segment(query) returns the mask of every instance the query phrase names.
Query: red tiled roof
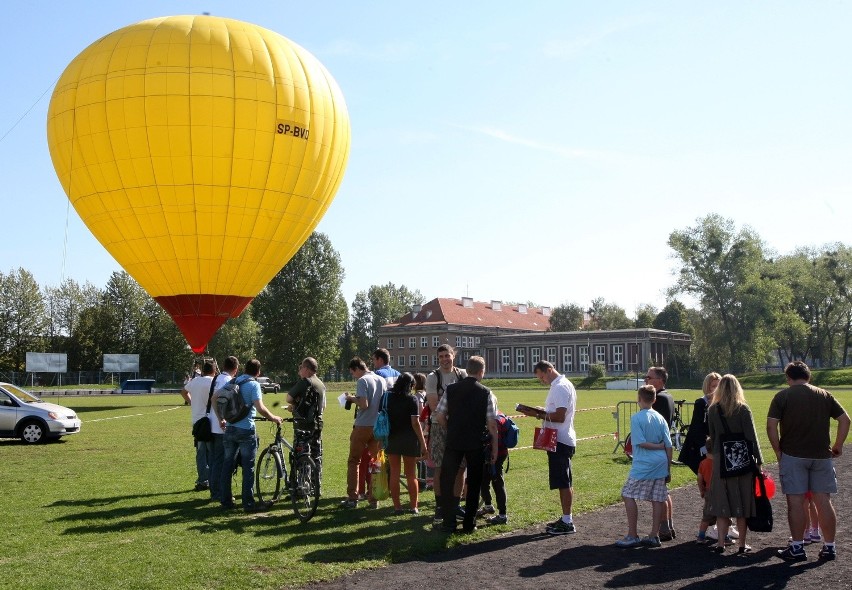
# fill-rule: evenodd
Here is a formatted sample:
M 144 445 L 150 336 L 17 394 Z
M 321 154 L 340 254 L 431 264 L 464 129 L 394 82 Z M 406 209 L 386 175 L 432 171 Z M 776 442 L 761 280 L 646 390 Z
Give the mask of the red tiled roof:
M 549 326 L 549 316 L 544 316 L 541 308 L 528 308 L 526 313 L 519 313 L 519 306 L 502 304 L 500 311 L 493 309 L 491 303 L 473 301 L 470 307 L 465 307 L 461 299 L 447 298 L 436 298 L 422 305 L 421 310 L 414 316 L 410 311 L 395 323 L 385 324 L 389 327 L 440 324 L 449 324 L 469 326 L 490 327 L 534 331 L 546 331 Z

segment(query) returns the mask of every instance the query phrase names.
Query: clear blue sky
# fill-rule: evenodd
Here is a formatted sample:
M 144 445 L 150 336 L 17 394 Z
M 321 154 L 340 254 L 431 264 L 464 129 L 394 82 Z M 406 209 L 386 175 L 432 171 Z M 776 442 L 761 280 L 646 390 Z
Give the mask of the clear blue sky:
M 852 115 L 852 2 L 563 2 L 233 2 L 68 2 L 14 2 L 5 7 L 0 49 L 0 135 L 32 108 L 0 143 L 0 188 L 4 213 L 0 271 L 28 268 L 42 285 L 59 283 L 63 270 L 67 276 L 103 287 L 117 265 L 76 217 L 55 177 L 45 140 L 46 110 L 54 83 L 71 58 L 96 39 L 122 26 L 156 16 L 205 13 L 249 21 L 284 34 L 316 55 L 336 78 L 346 98 L 352 124 L 351 156 L 341 189 L 318 229 L 328 234 L 347 269 L 343 292 L 350 304 L 356 292 L 389 281 L 419 289 L 426 298 L 471 296 L 478 300 L 530 300 L 549 306 L 571 301 L 586 306 L 598 295 L 632 313 L 640 302 L 663 306 L 674 267 L 666 237 L 712 211 L 751 226 L 781 255 L 799 247 L 848 240 L 852 203 Z

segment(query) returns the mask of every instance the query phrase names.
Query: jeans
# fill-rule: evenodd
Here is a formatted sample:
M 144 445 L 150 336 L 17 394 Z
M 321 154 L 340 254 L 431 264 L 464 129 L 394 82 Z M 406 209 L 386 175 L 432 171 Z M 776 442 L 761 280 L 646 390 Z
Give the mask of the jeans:
M 507 459 L 508 455 L 498 457 L 496 464 L 485 463 L 483 479 L 481 486 L 481 495 L 484 503 L 488 506 L 492 504 L 491 486 L 493 486 L 497 506 L 499 514 L 505 515 L 507 508 L 507 497 L 504 478 L 503 466 Z
M 232 485 L 232 473 L 234 469 L 237 451 L 240 451 L 242 474 L 242 504 L 244 509 L 253 508 L 255 503 L 253 492 L 255 474 L 254 469 L 258 446 L 258 440 L 254 430 L 249 430 L 236 427 L 228 424 L 224 434 L 224 460 L 222 472 L 222 503 L 226 505 L 230 504 L 230 499 L 233 494 Z
M 224 459 L 224 447 L 223 434 L 213 434 L 213 440 L 206 443 L 207 448 L 210 476 L 209 480 L 211 499 L 222 502 L 223 497 L 222 489 L 223 483 L 222 475 Z M 229 473 L 228 480 L 232 479 Z M 230 496 L 227 500 L 230 501 Z
M 209 481 L 210 470 L 208 462 L 208 443 L 203 441 L 195 441 L 196 451 L 196 465 L 197 475 L 196 484 L 207 484 Z

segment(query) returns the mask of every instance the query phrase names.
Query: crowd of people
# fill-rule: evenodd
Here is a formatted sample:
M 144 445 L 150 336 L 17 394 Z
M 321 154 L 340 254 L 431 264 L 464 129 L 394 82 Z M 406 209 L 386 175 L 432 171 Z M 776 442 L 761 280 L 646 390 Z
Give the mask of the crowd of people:
M 818 560 L 834 560 L 836 556 L 836 515 L 830 496 L 838 490 L 832 458 L 841 455 L 850 426 L 850 418 L 836 399 L 828 392 L 810 384 L 811 372 L 804 362 L 795 361 L 784 367 L 788 387 L 775 395 L 768 411 L 766 431 L 778 463 L 781 488 L 786 498 L 791 536 L 787 547 L 777 550 L 778 558 L 793 562 L 806 560 L 805 545 L 822 541 Z M 755 483 L 764 461 L 751 409 L 746 402 L 742 387 L 734 375 L 711 373 L 704 379 L 703 396 L 696 401 L 688 436 L 679 459 L 696 472 L 699 492 L 704 504 L 696 538 L 699 544 L 713 539 L 712 552 L 725 553 L 726 545 L 736 543 L 737 555 L 747 555 L 753 550 L 747 543 L 748 519 L 758 517 Z M 615 544 L 624 548 L 640 546 L 659 547 L 662 541 L 676 537 L 667 485 L 671 478 L 672 448 L 669 402 L 658 403 L 665 390 L 667 375 L 664 368 L 652 367 L 637 394 L 638 412 L 631 417 L 631 434 L 633 445 L 633 464 L 621 492 L 627 516 L 627 534 Z M 649 501 L 653 507 L 650 534 L 641 538 L 637 531 L 638 501 Z M 830 419 L 838 422 L 834 443 L 830 439 Z M 710 525 L 715 525 L 715 540 L 708 535 Z
M 388 489 L 396 514 L 419 514 L 420 483 L 433 480 L 436 510 L 432 526 L 446 533 L 475 531 L 480 516 L 491 526 L 508 523 L 504 467 L 509 454 L 504 442 L 507 419 L 499 410 L 495 395 L 481 383 L 487 370 L 483 357 L 469 357 L 465 370 L 456 366 L 454 348 L 445 344 L 437 348 L 439 367 L 429 374 L 400 373 L 391 367 L 389 351 L 379 348 L 372 354 L 372 369 L 358 356 L 348 363 L 356 391 L 342 394 L 341 403 L 355 408 L 347 462 L 346 496 L 339 506 L 350 511 L 365 500 L 370 508 L 377 508 L 372 478 L 381 449 L 389 466 Z M 837 488 L 832 458 L 840 455 L 850 427 L 850 418 L 831 393 L 810 384 L 810 370 L 804 362 L 794 361 L 784 369 L 788 387 L 775 395 L 768 411 L 766 432 L 779 465 L 780 486 L 786 498 L 791 536 L 788 546 L 777 552 L 786 561 L 806 561 L 805 545 L 820 541 L 819 560 L 834 560 L 836 555 L 836 514 L 830 498 Z M 752 552 L 747 542 L 748 519 L 756 516 L 755 479 L 764 461 L 752 412 L 735 375 L 707 374 L 678 460 L 694 470 L 703 507 L 695 542 L 712 542 L 712 552 L 723 553 L 734 542 L 738 556 Z M 258 381 L 260 362 L 252 358 L 238 377 L 239 361 L 228 356 L 220 373 L 214 361 L 204 361 L 200 374 L 187 382 L 182 395 L 191 406 L 193 423 L 207 415 L 213 440 L 196 444 L 196 490 L 205 490 L 227 510 L 235 507 L 230 475 L 238 458 L 242 467 L 242 508 L 249 513 L 267 509 L 253 498 L 254 466 L 258 443 L 254 421 L 258 414 L 277 424 L 283 420 L 266 408 Z M 615 543 L 619 547 L 658 547 L 677 536 L 669 487 L 673 458 L 670 431 L 675 402 L 666 389 L 668 374 L 664 367 L 650 367 L 637 394 L 638 411 L 630 418 L 634 460 L 621 492 L 627 516 L 627 534 Z M 544 528 L 551 536 L 577 532 L 573 517 L 573 458 L 577 443 L 574 425 L 577 395 L 573 384 L 545 360 L 534 365 L 534 374 L 549 390 L 543 407 L 518 406 L 517 411 L 542 421 L 541 430 L 552 436 L 547 451 L 549 488 L 558 491 L 560 516 Z M 299 367 L 299 379 L 286 398 L 298 428 L 312 432 L 312 452 L 318 465 L 322 464 L 321 435 L 326 388 L 317 377 L 317 362 L 308 356 Z M 233 379 L 250 410 L 246 417 L 229 424 L 215 409 L 216 392 Z M 639 536 L 639 501 L 651 502 L 650 534 Z M 382 445 L 373 430 L 380 411 L 387 415 L 388 431 Z M 409 505 L 402 507 L 401 481 L 405 478 Z M 830 441 L 830 420 L 838 421 L 835 441 Z

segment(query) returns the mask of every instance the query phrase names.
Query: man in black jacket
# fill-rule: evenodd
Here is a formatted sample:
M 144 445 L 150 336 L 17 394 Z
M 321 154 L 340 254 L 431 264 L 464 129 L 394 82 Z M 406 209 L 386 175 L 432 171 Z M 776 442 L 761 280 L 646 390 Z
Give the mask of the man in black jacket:
M 453 495 L 454 480 L 462 461 L 466 460 L 468 477 L 463 532 L 476 531 L 475 522 L 485 461 L 496 462 L 498 450 L 496 415 L 496 399 L 490 391 L 480 383 L 485 373 L 485 362 L 482 357 L 474 356 L 469 359 L 467 366 L 467 377 L 458 382 L 448 386 L 435 411 L 438 422 L 447 428 L 447 438 L 440 483 L 444 502 L 442 531 L 454 532 L 456 528 L 456 512 L 461 499 Z M 486 456 L 486 443 L 491 450 Z

